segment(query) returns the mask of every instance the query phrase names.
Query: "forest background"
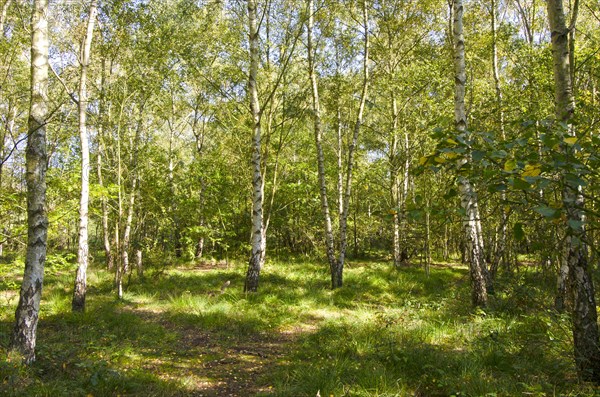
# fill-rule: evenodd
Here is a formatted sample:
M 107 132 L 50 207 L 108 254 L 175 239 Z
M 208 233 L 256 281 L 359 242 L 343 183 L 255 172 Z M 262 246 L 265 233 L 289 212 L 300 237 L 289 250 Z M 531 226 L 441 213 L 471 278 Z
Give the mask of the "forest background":
M 376 271 L 414 272 L 412 265 L 422 265 L 425 284 L 443 262 L 468 273 L 470 300 L 463 296 L 463 307 L 502 312 L 502 298 L 524 283 L 544 309 L 531 316 L 549 321 L 549 328 L 568 322 L 575 380 L 599 382 L 600 368 L 594 282 L 598 266 L 598 91 L 600 59 L 600 8 L 593 1 L 434 1 L 386 0 L 347 2 L 278 0 L 266 1 L 34 1 L 4 0 L 0 17 L 2 77 L 0 104 L 0 253 L 6 314 L 18 306 L 14 332 L 2 344 L 23 354 L 27 363 L 34 362 L 44 265 L 69 272 L 72 311 L 85 311 L 90 261 L 95 280 L 120 301 L 127 301 L 128 287 L 167 277 L 187 263 L 222 263 L 228 276 L 219 292 L 236 289 L 235 300 L 261 290 L 261 269 L 288 276 L 298 270 L 286 260 L 319 263 L 323 271 L 310 274 L 336 289 L 354 288 L 343 281 L 353 263 L 377 262 Z M 573 375 L 561 368 L 563 388 Z M 230 269 L 237 269 L 237 282 L 232 282 Z M 526 283 L 519 276 L 537 274 Z M 15 275 L 25 266 L 25 278 Z

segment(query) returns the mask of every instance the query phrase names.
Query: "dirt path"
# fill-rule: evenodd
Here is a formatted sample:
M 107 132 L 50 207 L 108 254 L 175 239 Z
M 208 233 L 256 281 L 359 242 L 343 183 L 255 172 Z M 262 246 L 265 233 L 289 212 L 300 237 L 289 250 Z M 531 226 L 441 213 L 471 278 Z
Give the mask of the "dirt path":
M 147 359 L 144 369 L 157 375 L 165 381 L 176 381 L 185 384 L 186 395 L 209 397 L 242 397 L 253 396 L 259 393 L 270 394 L 273 390 L 266 375 L 285 363 L 285 357 L 292 350 L 294 342 L 303 334 L 315 329 L 309 325 L 286 330 L 275 331 L 271 333 L 251 334 L 240 336 L 224 336 L 216 332 L 204 331 L 192 326 L 184 326 L 171 322 L 160 314 L 134 310 L 134 312 L 146 321 L 157 322 L 167 330 L 178 335 L 166 357 L 164 351 L 158 352 L 154 358 Z
M 142 305 L 124 309 L 146 321 L 158 324 L 176 338 L 168 351 L 158 350 L 145 362 L 144 369 L 158 376 L 166 382 L 176 382 L 183 385 L 187 395 L 210 397 L 246 397 L 258 394 L 269 394 L 274 391 L 268 377 L 278 366 L 285 364 L 286 355 L 290 354 L 298 337 L 316 330 L 316 320 L 311 324 L 304 324 L 284 329 L 278 329 L 268 332 L 240 334 L 201 329 L 195 326 L 179 323 L 164 312 L 148 310 Z M 205 262 L 188 271 L 199 272 L 226 270 L 226 263 Z

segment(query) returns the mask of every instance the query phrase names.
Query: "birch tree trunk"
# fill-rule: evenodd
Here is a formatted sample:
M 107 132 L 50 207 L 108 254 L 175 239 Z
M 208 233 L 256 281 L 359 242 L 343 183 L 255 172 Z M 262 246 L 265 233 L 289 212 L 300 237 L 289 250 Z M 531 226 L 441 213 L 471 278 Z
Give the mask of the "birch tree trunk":
M 251 233 L 251 253 L 245 282 L 244 291 L 249 292 L 256 292 L 258 289 L 259 278 L 264 259 L 263 251 L 264 247 L 263 238 L 263 177 L 261 167 L 261 117 L 257 83 L 257 75 L 259 63 L 259 50 L 258 45 L 259 35 L 257 23 L 257 7 L 256 0 L 247 0 L 248 11 L 250 59 L 250 65 L 248 87 L 248 91 L 250 98 L 250 106 L 252 117 L 253 131 L 252 154 L 253 181 L 252 179 L 253 191 L 252 224 Z
M 205 127 L 206 123 L 203 119 L 202 124 L 201 132 L 197 132 L 198 118 L 200 117 L 199 108 L 199 98 L 194 109 L 194 119 L 192 123 L 192 131 L 196 139 L 196 155 L 199 160 L 201 160 L 204 153 L 203 149 L 204 147 Z M 200 186 L 200 190 L 198 196 L 198 203 L 200 214 L 199 225 L 202 229 L 205 224 L 205 199 L 206 181 L 204 176 L 200 175 L 198 182 Z M 202 257 L 204 248 L 204 231 L 202 231 L 202 235 L 197 240 L 195 252 L 195 258 L 198 259 Z
M 46 125 L 48 114 L 48 50 L 49 46 L 48 33 L 48 0 L 35 0 L 33 8 L 31 26 L 32 35 L 31 54 L 31 98 L 28 125 L 28 135 L 26 154 L 26 166 L 28 234 L 25 269 L 15 316 L 15 323 L 11 343 L 11 348 L 21 353 L 26 364 L 32 363 L 35 359 L 36 335 L 43 280 L 47 243 L 47 231 L 48 223 L 46 205 L 46 172 L 47 168 Z
M 400 266 L 400 207 L 400 190 L 398 173 L 399 169 L 398 164 L 399 160 L 398 151 L 398 135 L 397 131 L 398 117 L 397 101 L 393 90 L 391 93 L 391 129 L 390 133 L 392 138 L 390 146 L 389 167 L 390 165 L 390 197 L 393 208 L 392 210 L 393 248 L 393 262 L 395 267 Z
M 72 311 L 85 311 L 85 305 L 87 278 L 88 256 L 89 251 L 88 242 L 88 223 L 89 189 L 90 160 L 87 130 L 87 72 L 90 59 L 91 47 L 97 10 L 97 0 L 93 0 L 90 6 L 86 33 L 82 45 L 80 57 L 80 73 L 78 106 L 79 122 L 79 131 L 81 147 L 81 188 L 79 212 L 79 224 L 78 247 L 77 262 L 78 266 L 76 274 L 72 304 Z
M 172 225 L 170 234 L 170 238 L 174 248 L 175 256 L 179 259 L 183 253 L 183 249 L 181 241 L 181 235 L 179 226 L 180 222 L 177 209 L 176 190 L 174 179 L 174 171 L 175 165 L 174 160 L 175 152 L 174 148 L 177 125 L 175 121 L 175 93 L 171 91 L 171 112 L 173 116 L 173 121 L 170 117 L 167 121 L 169 129 L 168 167 L 168 183 L 170 194 L 169 209 Z
M 116 254 L 117 262 L 115 268 L 115 283 L 117 290 L 117 295 L 118 299 L 122 299 L 123 295 L 122 280 L 122 257 L 119 253 L 120 243 L 120 236 L 123 213 L 123 189 L 121 141 L 121 119 L 125 102 L 123 101 L 120 108 L 118 120 L 116 136 L 117 144 L 116 152 L 117 156 L 117 186 L 118 190 L 117 205 L 117 218 L 114 227 L 114 247 L 116 247 Z
M 334 248 L 334 239 L 326 186 L 324 157 L 322 143 L 322 132 L 320 103 L 319 94 L 314 62 L 313 32 L 314 20 L 314 4 L 313 0 L 308 0 L 308 10 L 309 14 L 307 24 L 307 45 L 309 76 L 311 84 L 313 118 L 315 142 L 317 153 L 317 160 L 319 187 L 320 193 L 322 214 L 323 214 L 325 232 L 326 252 L 331 274 L 333 275 L 337 266 L 337 261 Z M 332 288 L 334 286 L 332 277 Z
M 472 305 L 483 307 L 487 305 L 487 285 L 483 246 L 483 239 L 480 232 L 481 230 L 477 195 L 473 186 L 467 177 L 461 176 L 459 180 L 459 187 L 461 199 L 461 205 L 464 211 L 463 224 L 468 250 L 468 258 L 472 288 Z M 463 31 L 463 5 L 462 0 L 455 0 L 453 6 L 453 34 L 455 79 L 455 127 L 458 134 L 468 135 L 467 124 L 467 118 L 465 108 L 465 90 L 466 82 L 465 59 L 465 47 Z M 464 163 L 472 160 L 468 159 Z
M 0 34 L 3 38 L 4 36 L 4 28 L 7 16 L 8 10 L 12 1 L 13 0 L 5 0 L 2 6 L 0 13 Z
M 404 143 L 403 148 L 405 156 L 402 171 L 403 175 L 401 189 L 397 194 L 398 206 L 400 213 L 399 226 L 402 237 L 402 241 L 400 253 L 401 257 L 401 261 L 408 261 L 408 242 L 407 235 L 408 233 L 407 204 L 410 186 L 410 143 L 409 134 L 405 126 L 404 131 Z M 402 255 L 404 251 L 406 255 Z
M 102 212 L 101 217 L 103 236 L 103 245 L 107 270 L 113 270 L 114 262 L 110 241 L 110 232 L 108 218 L 108 206 L 106 197 L 102 196 L 101 199 L 101 208 Z M 99 186 L 103 191 L 104 185 L 102 171 L 102 158 L 104 151 L 104 147 L 102 135 L 103 133 L 103 128 L 99 128 L 98 132 L 99 136 L 99 143 L 97 157 L 97 174 Z
M 324 219 L 326 247 L 327 256 L 330 268 L 331 284 L 333 289 L 343 286 L 343 269 L 347 246 L 347 220 L 349 212 L 349 203 L 352 191 L 352 175 L 355 150 L 362 122 L 368 87 L 369 77 L 368 63 L 369 51 L 368 18 L 366 0 L 362 5 L 364 28 L 364 40 L 363 81 L 358 112 L 351 142 L 348 149 L 348 160 L 346 172 L 346 184 L 340 204 L 340 236 L 338 257 L 336 257 L 330 211 L 328 201 L 326 185 L 324 158 L 322 143 L 322 128 L 318 84 L 315 70 L 314 47 L 313 43 L 314 15 L 314 0 L 308 0 L 307 44 L 309 75 L 310 80 L 313 106 L 313 117 L 319 184 L 322 211 Z M 338 146 L 341 137 L 339 129 L 338 130 Z M 341 174 L 339 171 L 340 163 L 338 158 L 338 178 Z M 338 188 L 340 183 L 338 180 Z
M 97 171 L 98 183 L 102 191 L 104 191 L 104 184 L 102 170 L 102 158 L 105 152 L 106 148 L 104 141 L 105 100 L 105 86 L 106 76 L 105 59 L 103 58 L 101 63 L 102 67 L 100 87 L 99 110 L 98 139 L 97 166 Z M 107 198 L 103 195 L 100 199 L 101 203 L 101 220 L 103 236 L 103 246 L 105 254 L 105 261 L 107 270 L 112 271 L 114 266 L 114 261 L 110 241 L 109 219 Z M 107 118 L 110 119 L 110 113 Z
M 346 175 L 346 181 L 343 211 L 340 218 L 340 244 L 338 260 L 335 268 L 331 275 L 332 281 L 332 288 L 338 288 L 343 286 L 343 269 L 345 260 L 347 245 L 347 222 L 349 210 L 349 205 L 352 189 L 352 182 L 355 150 L 358 142 L 358 138 L 362 124 L 369 82 L 369 70 L 368 66 L 369 58 L 369 44 L 368 17 L 366 0 L 363 0 L 362 5 L 363 22 L 364 26 L 363 55 L 363 79 L 360 99 L 358 111 L 353 133 L 352 141 L 348 149 L 348 159 Z
M 132 180 L 131 191 L 130 191 L 125 228 L 123 234 L 122 245 L 121 250 L 122 260 L 122 264 L 121 277 L 126 274 L 131 270 L 129 263 L 129 250 L 131 238 L 131 234 L 133 218 L 133 215 L 135 207 L 135 202 L 136 192 L 138 180 L 137 175 L 133 175 Z
M 132 155 L 130 169 L 131 167 L 131 189 L 129 193 L 129 201 L 127 209 L 127 213 L 121 246 L 121 267 L 119 283 L 120 299 L 122 296 L 122 280 L 123 276 L 131 271 L 129 260 L 129 253 L 133 216 L 135 208 L 135 200 L 137 192 L 138 178 L 138 172 L 137 168 L 138 164 L 138 156 L 139 144 L 143 127 L 144 118 L 143 118 L 145 103 L 146 100 L 140 105 L 138 125 L 137 125 L 133 142 Z
M 582 209 L 584 204 L 581 186 L 575 186 L 569 183 L 565 175 L 563 179 L 563 207 L 567 214 L 565 246 L 562 266 L 567 268 L 573 300 L 572 317 L 575 361 L 579 377 L 583 380 L 600 383 L 600 348 L 594 287 L 588 263 L 586 242 L 585 217 Z M 547 6 L 552 45 L 555 91 L 556 119 L 568 125 L 576 109 L 573 91 L 571 63 L 573 56 L 569 47 L 569 34 L 575 27 L 576 11 L 568 29 L 566 25 L 562 0 L 547 0 Z M 561 148 L 568 158 L 574 155 L 574 149 L 563 143 Z M 575 136 L 573 127 L 569 126 L 567 133 Z M 577 1 L 574 9 L 577 10 Z
M 339 215 L 343 213 L 343 147 L 343 134 L 342 123 L 341 106 L 338 100 L 337 109 L 337 148 L 336 154 L 337 156 L 337 197 Z
M 498 63 L 497 28 L 497 7 L 496 0 L 491 0 L 491 18 L 492 40 L 492 63 L 495 91 L 496 99 L 496 103 L 498 110 L 498 124 L 500 132 L 500 136 L 503 141 L 506 141 L 503 104 L 503 98 L 499 73 Z M 508 219 L 507 212 L 502 208 L 501 214 L 500 237 L 493 262 L 490 271 L 490 278 L 494 278 L 499 265 L 502 264 L 505 268 L 508 267 L 508 263 L 506 251 L 508 228 Z M 506 192 L 502 190 L 501 197 L 502 204 L 506 203 Z

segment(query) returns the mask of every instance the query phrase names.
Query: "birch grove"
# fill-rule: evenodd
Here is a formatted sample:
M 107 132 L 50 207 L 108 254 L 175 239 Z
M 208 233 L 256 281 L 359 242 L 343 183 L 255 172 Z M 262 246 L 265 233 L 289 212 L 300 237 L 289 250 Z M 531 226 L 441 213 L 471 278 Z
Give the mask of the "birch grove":
M 21 287 L 18 306 L 15 315 L 15 324 L 11 342 L 12 348 L 20 352 L 27 364 L 35 361 L 35 348 L 44 275 L 44 266 L 47 253 L 47 236 L 48 220 L 46 206 L 46 177 L 47 165 L 46 126 L 48 114 L 48 54 L 49 48 L 47 11 L 48 13 L 48 2 L 44 0 L 34 1 L 34 6 L 31 22 L 31 97 L 29 113 L 28 134 L 26 157 L 27 205 L 27 220 L 28 228 L 25 270 Z
M 411 372 L 409 366 L 423 358 L 421 368 L 448 357 L 444 349 L 422 351 L 418 346 L 440 342 L 427 334 L 413 344 L 403 336 L 404 319 L 417 309 L 456 319 L 453 336 L 468 322 L 479 342 L 446 338 L 460 354 L 445 364 L 454 378 L 461 359 L 475 361 L 482 372 L 517 377 L 513 360 L 539 364 L 545 372 L 519 367 L 529 378 L 512 379 L 497 391 L 493 378 L 479 392 L 584 394 L 600 380 L 600 361 L 594 273 L 600 246 L 599 30 L 600 11 L 594 3 L 580 1 L 354 0 L 99 1 L 61 2 L 0 0 L 0 298 L 6 302 L 0 324 L 15 323 L 5 345 L 28 364 L 35 362 L 38 321 L 50 344 L 40 350 L 41 366 L 105 379 L 118 364 L 89 352 L 96 342 L 73 331 L 73 341 L 82 342 L 84 365 L 50 351 L 66 336 L 57 324 L 118 327 L 119 320 L 88 324 L 91 314 L 102 313 L 164 328 L 166 339 L 180 340 L 180 333 L 224 331 L 225 324 L 263 344 L 266 333 L 281 343 L 296 343 L 277 336 L 296 326 L 310 338 L 328 338 L 322 320 L 337 322 L 358 307 L 365 310 L 364 319 L 335 328 L 333 334 L 357 338 L 375 332 L 384 343 L 365 359 L 384 371 L 382 383 L 401 372 L 415 377 L 414 383 L 383 388 L 381 393 L 469 394 L 451 382 L 435 384 L 428 371 Z M 21 371 L 10 353 L 10 362 L 0 363 L 0 393 L 14 386 L 17 394 L 40 394 L 39 371 Z M 536 332 L 541 344 L 532 352 L 529 336 L 515 337 L 522 330 Z M 344 382 L 332 386 L 332 394 L 356 392 Z M 178 392 L 204 394 L 192 381 Z M 214 369 L 209 364 L 190 361 L 189 368 Z M 289 394 L 316 394 L 318 389 L 296 389 Z M 433 317 L 423 314 L 420 321 L 429 326 Z M 363 390 L 379 390 L 375 379 Z M 170 382 L 153 382 L 172 392 Z M 106 387 L 104 391 L 145 394 Z M 161 321 L 149 321 L 160 311 Z

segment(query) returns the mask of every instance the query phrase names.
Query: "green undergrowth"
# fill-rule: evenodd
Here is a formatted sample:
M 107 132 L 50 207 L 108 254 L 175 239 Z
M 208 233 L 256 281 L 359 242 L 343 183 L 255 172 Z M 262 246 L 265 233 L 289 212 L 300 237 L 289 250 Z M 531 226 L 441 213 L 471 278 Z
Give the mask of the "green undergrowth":
M 590 385 L 578 383 L 574 373 L 568 319 L 551 310 L 553 279 L 532 268 L 522 269 L 518 274 L 499 278 L 487 310 L 471 309 L 468 273 L 465 267 L 446 264 L 433 266 L 429 277 L 417 267 L 394 268 L 385 262 L 351 262 L 345 270 L 344 287 L 331 292 L 325 264 L 312 262 L 271 262 L 263 269 L 259 294 L 243 294 L 244 263 L 189 263 L 149 268 L 143 278 L 131 276 L 123 300 L 116 300 L 110 273 L 93 265 L 91 270 L 86 313 L 70 313 L 74 265 L 56 259 L 47 267 L 38 334 L 37 361 L 27 368 L 7 349 L 13 324 L 22 262 L 0 263 L 1 300 L 0 323 L 0 396 L 100 396 L 133 395 L 148 396 L 225 395 L 328 396 L 496 396 L 594 395 L 597 391 Z

